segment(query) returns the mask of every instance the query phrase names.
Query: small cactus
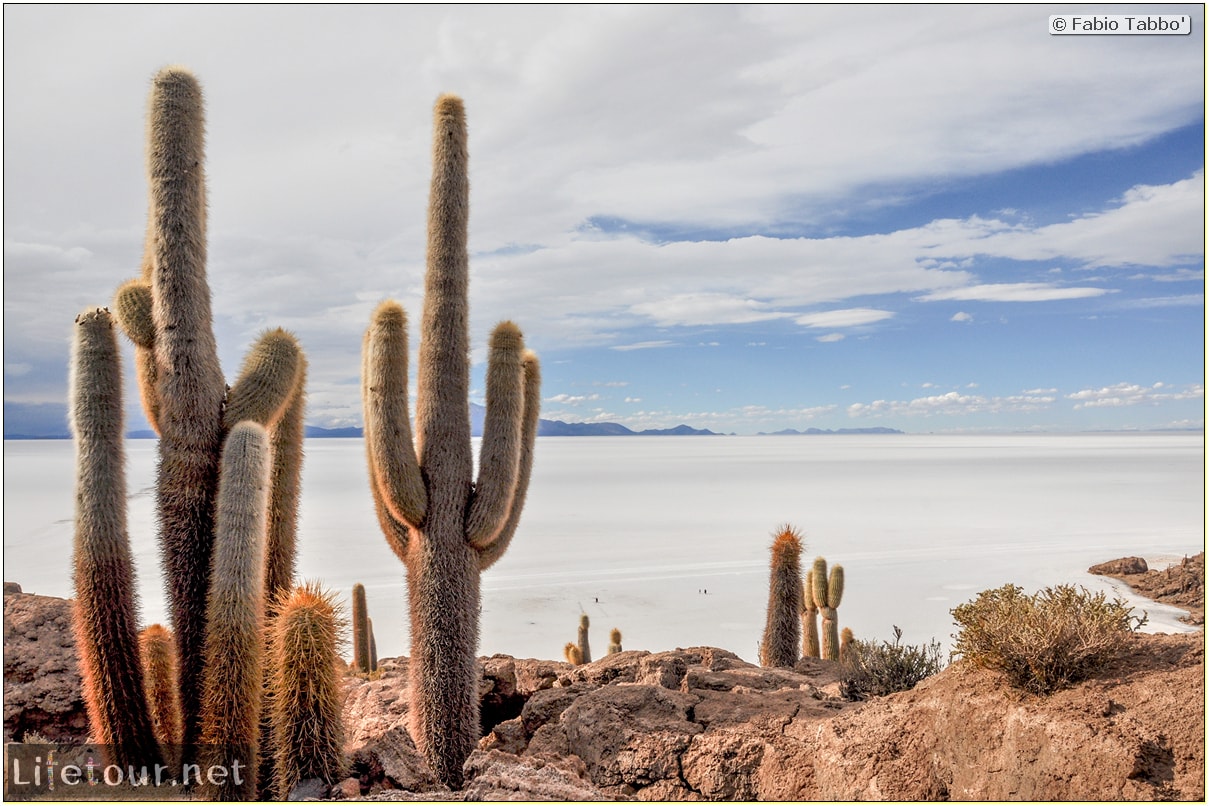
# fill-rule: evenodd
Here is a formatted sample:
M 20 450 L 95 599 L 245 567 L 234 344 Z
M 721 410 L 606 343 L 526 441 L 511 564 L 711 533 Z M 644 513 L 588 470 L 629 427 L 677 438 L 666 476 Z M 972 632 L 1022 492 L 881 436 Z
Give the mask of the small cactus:
M 820 658 L 820 645 L 818 623 L 818 609 L 813 600 L 813 570 L 807 572 L 803 588 L 801 618 L 803 629 L 803 657 Z
M 370 672 L 374 672 L 378 670 L 378 657 L 376 645 L 376 638 L 374 632 L 372 619 L 367 619 L 369 635 Z
M 850 628 L 846 627 L 841 631 L 840 639 L 839 660 L 842 662 L 851 662 L 853 647 L 854 636 Z
M 160 624 L 153 624 L 142 631 L 139 636 L 146 695 L 153 727 L 157 739 L 166 752 L 180 743 L 181 719 L 177 688 L 175 650 L 173 639 L 170 631 Z
M 567 662 L 575 666 L 582 665 L 583 661 L 582 653 L 578 645 L 568 642 L 564 648 L 564 656 Z
M 800 614 L 802 599 L 802 588 L 800 564 L 801 547 L 801 537 L 791 526 L 787 525 L 779 530 L 771 548 L 769 596 L 765 629 L 760 646 L 761 665 L 768 667 L 791 667 L 798 661 L 801 633 Z
M 344 730 L 341 707 L 340 684 L 337 673 L 340 620 L 333 599 L 313 583 L 295 589 L 281 601 L 271 630 L 272 662 L 273 671 L 270 676 L 272 737 L 275 756 L 274 792 L 277 800 L 285 801 L 300 780 L 318 777 L 331 786 L 344 776 L 346 767 L 343 751 Z
M 839 632 L 836 611 L 842 599 L 844 584 L 844 571 L 842 566 L 835 565 L 828 574 L 826 559 L 819 557 L 814 562 L 812 573 L 814 603 L 819 610 L 822 619 L 821 638 L 821 658 L 829 660 L 839 660 Z
M 581 657 L 581 663 L 591 663 L 591 653 L 589 643 L 589 630 L 590 622 L 587 614 L 581 614 L 578 630 L 578 645 Z
M 371 669 L 368 614 L 365 587 L 360 583 L 356 583 L 353 587 L 352 614 L 353 624 L 353 670 L 359 673 L 368 673 Z
M 613 628 L 610 632 L 610 642 L 607 650 L 607 654 L 615 654 L 622 651 L 622 636 L 621 631 L 617 628 Z

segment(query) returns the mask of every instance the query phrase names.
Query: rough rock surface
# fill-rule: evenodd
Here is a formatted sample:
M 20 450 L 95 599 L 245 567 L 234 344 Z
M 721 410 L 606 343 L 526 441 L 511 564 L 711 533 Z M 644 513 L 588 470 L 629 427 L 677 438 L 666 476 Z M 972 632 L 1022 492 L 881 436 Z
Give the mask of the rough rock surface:
M 626 651 L 577 667 L 556 661 L 481 658 L 484 737 L 467 763 L 467 786 L 456 793 L 440 787 L 407 734 L 407 659 L 383 660 L 374 679 L 346 677 L 345 716 L 352 775 L 333 789 L 332 798 L 419 801 L 512 800 L 643 800 L 996 799 L 1015 800 L 1204 799 L 1204 636 L 1200 634 L 1132 637 L 1127 651 L 1089 680 L 1044 698 L 1013 691 L 997 673 L 957 664 L 907 692 L 854 704 L 839 697 L 839 664 L 808 658 L 792 669 L 759 669 L 725 650 L 703 647 L 662 652 Z M 68 602 L 11 592 L 5 598 L 5 738 L 33 729 L 50 738 L 79 741 L 88 730 L 71 641 Z
M 1138 593 L 1148 598 L 1188 610 L 1190 615 L 1182 619 L 1191 624 L 1204 624 L 1204 600 L 1205 556 L 1203 552 L 1195 556 L 1186 558 L 1161 571 L 1150 570 L 1142 558 L 1124 558 L 1093 566 L 1089 569 L 1089 573 L 1108 576 L 1122 580 Z M 1131 562 L 1137 559 L 1141 564 Z
M 86 708 L 81 692 L 81 678 L 78 668 L 71 625 L 71 604 L 69 600 L 23 593 L 16 583 L 5 583 L 4 610 L 4 742 L 23 739 L 27 733 L 35 733 L 50 741 L 83 742 L 88 736 L 89 726 Z

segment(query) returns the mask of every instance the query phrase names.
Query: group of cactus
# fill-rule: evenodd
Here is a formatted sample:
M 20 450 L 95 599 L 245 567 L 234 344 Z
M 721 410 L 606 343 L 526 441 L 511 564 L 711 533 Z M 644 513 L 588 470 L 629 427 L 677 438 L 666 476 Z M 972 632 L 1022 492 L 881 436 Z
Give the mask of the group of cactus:
M 360 583 L 353 586 L 352 606 L 353 659 L 350 665 L 355 673 L 367 675 L 378 670 L 377 651 L 372 619 L 368 615 L 368 610 L 365 587 Z
M 792 667 L 802 656 L 834 660 L 840 660 L 844 644 L 852 641 L 851 630 L 845 629 L 840 635 L 836 611 L 842 599 L 844 583 L 844 571 L 841 565 L 833 566 L 829 573 L 826 560 L 818 556 L 803 581 L 801 571 L 802 537 L 792 526 L 786 525 L 777 531 L 771 550 L 769 597 L 765 630 L 760 645 L 760 663 L 767 667 Z M 820 632 L 819 615 L 823 618 Z
M 564 657 L 567 662 L 577 666 L 592 662 L 592 658 L 589 641 L 589 632 L 590 620 L 587 614 L 581 614 L 578 629 L 578 639 L 576 643 L 568 642 L 564 647 Z M 610 632 L 610 642 L 607 649 L 607 655 L 615 654 L 622 651 L 621 643 L 622 639 L 621 631 L 617 628 L 613 628 Z
M 333 783 L 341 768 L 341 730 L 334 667 L 339 631 L 332 599 L 313 586 L 294 587 L 295 538 L 301 470 L 306 361 L 294 336 L 282 330 L 269 330 L 254 343 L 233 386 L 227 387 L 219 365 L 206 276 L 206 204 L 203 107 L 200 86 L 189 70 L 170 66 L 153 78 L 148 114 L 149 211 L 141 276 L 118 288 L 113 310 L 92 307 L 76 318 L 71 361 L 70 419 L 77 452 L 75 539 L 73 549 L 74 619 L 93 740 L 109 747 L 112 763 L 151 765 L 167 760 L 241 767 L 248 772 L 202 793 L 220 801 L 274 795 L 283 799 L 300 778 L 321 777 Z M 160 551 L 168 590 L 172 631 L 156 624 L 138 635 L 133 563 L 127 534 L 121 372 L 115 322 L 134 344 L 140 395 L 145 414 L 159 436 L 156 499 Z

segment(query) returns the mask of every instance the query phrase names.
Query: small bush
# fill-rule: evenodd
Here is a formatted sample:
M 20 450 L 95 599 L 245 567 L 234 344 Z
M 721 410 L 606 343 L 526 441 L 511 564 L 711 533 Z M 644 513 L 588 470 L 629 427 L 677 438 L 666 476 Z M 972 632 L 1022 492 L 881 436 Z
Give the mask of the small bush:
M 853 641 L 847 653 L 842 657 L 843 667 L 841 690 L 845 697 L 851 700 L 864 699 L 870 696 L 880 696 L 911 689 L 920 681 L 939 672 L 944 666 L 941 644 L 934 640 L 924 646 L 901 645 L 902 630 L 894 625 L 894 642 Z
M 961 631 L 955 635 L 954 653 L 979 666 L 1004 672 L 1013 686 L 1035 694 L 1047 694 L 1087 677 L 1122 648 L 1131 632 L 1145 624 L 1147 616 L 1136 617 L 1121 599 L 1108 601 L 1104 593 L 1092 594 L 1084 588 L 1065 585 L 1045 589 L 1031 596 L 1025 595 L 1020 587 L 1010 584 L 983 592 L 975 599 L 950 611 Z

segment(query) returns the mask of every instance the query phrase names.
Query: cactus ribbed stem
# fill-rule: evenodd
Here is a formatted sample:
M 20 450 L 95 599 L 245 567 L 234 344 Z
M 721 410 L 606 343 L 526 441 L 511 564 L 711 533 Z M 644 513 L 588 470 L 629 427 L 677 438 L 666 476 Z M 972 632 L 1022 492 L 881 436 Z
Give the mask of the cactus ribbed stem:
M 589 633 L 590 621 L 587 614 L 582 614 L 579 621 L 578 632 L 578 644 L 582 664 L 591 663 L 592 659 L 589 640 Z
M 367 673 L 371 670 L 369 638 L 369 622 L 365 587 L 360 583 L 356 583 L 353 587 L 352 602 L 353 640 L 353 663 L 355 671 L 362 673 Z
M 80 654 L 84 693 L 94 741 L 109 747 L 109 762 L 117 765 L 162 763 L 144 691 L 144 676 L 140 659 L 136 589 L 126 521 L 126 493 L 120 360 L 110 312 L 95 308 L 77 316 L 72 348 L 70 387 L 70 423 L 75 439 L 77 465 L 75 526 L 73 546 L 74 630 Z
M 615 654 L 623 651 L 622 646 L 622 632 L 617 628 L 613 628 L 610 632 L 610 642 L 607 650 L 607 654 Z
M 180 745 L 180 714 L 177 687 L 176 667 L 174 643 L 170 632 L 160 624 L 152 624 L 139 634 L 140 647 L 147 701 L 156 738 L 165 750 Z
M 802 604 L 802 588 L 800 564 L 801 548 L 801 536 L 791 527 L 787 525 L 778 532 L 771 549 L 769 596 L 765 629 L 760 646 L 761 664 L 767 667 L 791 667 L 798 661 L 801 638 L 800 612 Z

